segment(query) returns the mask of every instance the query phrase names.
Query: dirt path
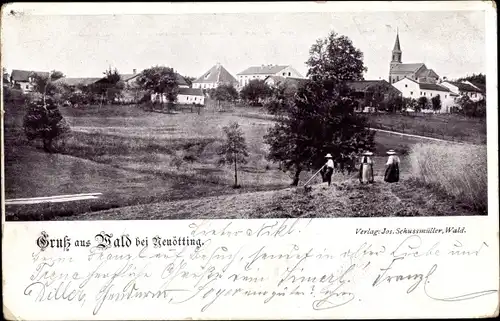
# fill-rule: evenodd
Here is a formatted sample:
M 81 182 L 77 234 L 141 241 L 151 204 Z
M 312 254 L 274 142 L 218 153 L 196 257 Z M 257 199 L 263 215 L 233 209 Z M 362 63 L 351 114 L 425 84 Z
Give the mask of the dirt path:
M 65 202 L 86 200 L 93 199 L 98 199 L 102 193 L 81 193 L 83 194 L 61 195 L 49 196 L 43 197 L 21 198 L 13 199 L 9 199 L 5 200 L 5 205 L 17 205 L 28 204 L 51 203 L 60 203 Z

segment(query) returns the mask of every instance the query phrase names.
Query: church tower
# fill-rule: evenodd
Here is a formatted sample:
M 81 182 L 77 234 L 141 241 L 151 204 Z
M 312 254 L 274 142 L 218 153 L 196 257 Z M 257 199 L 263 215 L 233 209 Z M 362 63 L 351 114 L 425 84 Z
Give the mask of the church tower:
M 402 52 L 400 47 L 399 34 L 397 33 L 396 39 L 393 50 L 392 51 L 392 55 L 391 66 L 394 64 L 398 64 L 402 63 Z
M 397 31 L 396 39 L 393 50 L 392 51 L 392 57 L 390 65 L 389 78 L 389 83 L 393 83 L 396 79 L 394 76 L 394 81 L 392 73 L 395 66 L 402 63 L 402 52 L 400 46 L 399 38 L 399 34 Z

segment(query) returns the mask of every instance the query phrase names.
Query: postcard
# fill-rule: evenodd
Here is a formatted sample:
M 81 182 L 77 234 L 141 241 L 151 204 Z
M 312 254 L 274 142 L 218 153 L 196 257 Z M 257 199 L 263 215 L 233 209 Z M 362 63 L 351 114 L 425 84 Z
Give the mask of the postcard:
M 2 260 L 4 318 L 12 320 L 150 320 L 480 318 L 498 316 L 499 296 L 497 20 L 495 3 L 486 1 L 370 2 L 316 2 L 166 3 L 10 3 L 2 6 L 1 31 L 2 99 Z

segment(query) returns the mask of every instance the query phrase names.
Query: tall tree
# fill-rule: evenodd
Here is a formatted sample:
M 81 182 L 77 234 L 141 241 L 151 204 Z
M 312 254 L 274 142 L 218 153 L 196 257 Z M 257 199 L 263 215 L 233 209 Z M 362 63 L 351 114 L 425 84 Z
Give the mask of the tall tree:
M 234 179 L 235 177 L 234 188 L 239 187 L 238 182 L 237 168 L 237 164 L 243 164 L 247 162 L 246 157 L 248 157 L 248 153 L 246 143 L 242 130 L 237 122 L 232 122 L 229 126 L 225 126 L 223 129 L 226 136 L 226 140 L 225 141 L 218 151 L 218 153 L 220 156 L 219 164 L 229 164 L 234 165 Z
M 242 88 L 241 93 L 240 91 L 241 98 L 247 101 L 252 105 L 258 105 L 263 99 L 268 98 L 271 94 L 271 89 L 263 80 L 255 79 L 257 80 L 252 80 Z
M 236 89 L 235 89 L 233 85 L 229 85 L 223 84 L 209 91 L 209 95 L 216 101 L 218 106 L 220 107 L 222 101 L 223 102 L 234 102 L 238 97 L 238 93 Z
M 305 64 L 309 67 L 307 75 L 314 80 L 329 79 L 338 81 L 363 80 L 363 73 L 368 69 L 364 66 L 363 59 L 363 54 L 359 49 L 355 48 L 352 42 L 348 37 L 339 35 L 333 31 L 325 38 L 317 40 L 312 46 L 309 51 L 310 57 Z
M 50 77 L 51 81 L 55 81 L 61 78 L 64 78 L 65 76 L 63 72 L 55 70 L 52 70 L 50 73 Z
M 169 104 L 169 108 L 177 100 L 178 90 L 177 76 L 173 69 L 173 68 L 162 66 L 156 66 L 144 70 L 137 78 L 137 82 L 143 89 L 147 91 L 151 94 L 155 94 L 159 96 L 162 103 L 164 102 L 163 99 L 164 96 Z
M 437 95 L 432 98 L 431 99 L 432 110 L 437 111 L 441 110 L 442 105 L 440 95 Z
M 309 82 L 299 89 L 293 100 L 285 109 L 285 113 L 279 116 L 276 124 L 268 132 L 264 138 L 266 143 L 270 145 L 269 160 L 281 163 L 283 171 L 294 170 L 295 172 L 292 184 L 297 187 L 301 171 L 305 169 L 316 169 L 324 165 L 324 155 L 331 153 L 335 159 L 341 159 L 345 156 L 351 157 L 365 149 L 371 149 L 374 145 L 374 132 L 367 129 L 367 119 L 354 112 L 356 102 L 350 98 L 348 90 L 344 84 L 329 80 Z

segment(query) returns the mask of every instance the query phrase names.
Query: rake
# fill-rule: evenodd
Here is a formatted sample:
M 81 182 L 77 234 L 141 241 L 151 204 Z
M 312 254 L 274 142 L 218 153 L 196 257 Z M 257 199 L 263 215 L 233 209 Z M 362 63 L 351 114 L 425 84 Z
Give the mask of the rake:
M 324 165 L 312 176 L 310 178 L 304 185 L 303 188 L 306 190 L 308 190 L 308 183 L 323 169 L 326 165 L 327 164 Z

